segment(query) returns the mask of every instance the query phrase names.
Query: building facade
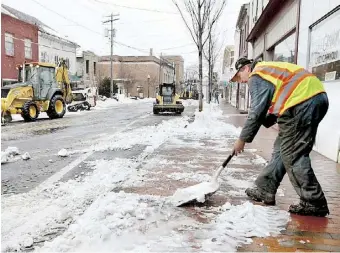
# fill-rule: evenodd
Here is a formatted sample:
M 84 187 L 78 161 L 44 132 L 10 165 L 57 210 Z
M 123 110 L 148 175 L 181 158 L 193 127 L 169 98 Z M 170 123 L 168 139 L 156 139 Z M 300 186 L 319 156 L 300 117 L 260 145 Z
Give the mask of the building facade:
M 169 62 L 174 63 L 175 67 L 175 77 L 176 87 L 178 91 L 181 87 L 184 81 L 184 59 L 182 56 L 176 55 L 168 55 L 166 56 L 161 56 Z
M 2 5 L 2 9 L 9 13 L 13 17 L 15 17 L 24 23 L 32 25 L 38 29 L 37 36 L 37 40 L 34 45 L 37 45 L 38 49 L 33 52 L 38 52 L 38 59 L 35 59 L 35 61 L 46 62 L 54 64 L 58 63 L 59 59 L 63 58 L 66 62 L 71 76 L 75 74 L 77 69 L 76 62 L 76 49 L 80 46 L 75 43 L 65 38 L 47 25 L 36 18 L 27 14 L 5 5 Z M 26 47 L 27 49 L 30 42 L 26 41 Z
M 1 73 L 1 86 L 17 82 L 18 74 L 16 67 L 17 64 L 22 64 L 26 61 L 27 62 L 31 62 L 38 61 L 38 27 L 22 20 L 11 12 L 6 8 L 7 6 L 2 5 L 1 12 Z
M 223 97 L 229 104 L 231 101 L 231 83 L 228 81 L 231 79 L 234 72 L 235 56 L 235 46 L 233 45 L 227 45 L 224 51 L 222 69 L 221 83 L 223 88 Z
M 314 148 L 318 152 L 335 161 L 339 161 L 340 151 L 340 112 L 339 110 L 340 84 L 340 6 L 338 0 L 321 1 L 317 0 L 290 0 L 282 1 L 278 0 L 262 1 L 255 0 L 250 2 L 251 10 L 251 17 L 250 32 L 246 40 L 251 43 L 253 50 L 252 58 L 256 58 L 269 61 L 282 61 L 295 63 L 307 69 L 314 74 L 323 82 L 329 98 L 329 109 L 327 114 L 320 124 Z
M 253 53 L 252 52 L 252 48 L 251 44 L 247 42 L 247 38 L 249 33 L 250 21 L 250 4 L 246 3 L 241 6 L 238 17 L 236 25 L 235 37 L 234 54 L 235 61 L 241 57 L 251 57 Z M 237 108 L 238 108 L 241 113 L 246 113 L 250 106 L 250 97 L 247 85 L 242 83 L 231 83 L 227 85 L 229 89 L 228 94 L 230 97 L 230 103 Z
M 97 87 L 98 85 L 97 77 L 99 57 L 94 53 L 90 51 L 86 51 L 78 50 L 77 53 L 77 67 L 76 76 L 80 78 L 80 82 L 76 84 L 76 88 L 81 89 L 93 87 Z
M 75 75 L 77 70 L 76 57 L 76 49 L 80 46 L 75 43 L 63 38 L 59 35 L 53 30 L 46 27 L 42 28 L 42 26 L 39 30 L 39 34 L 38 38 L 39 44 L 39 61 L 44 62 L 52 63 L 53 64 L 57 64 L 60 59 L 64 59 L 65 60 L 71 75 Z
M 165 61 L 154 56 L 121 56 L 113 55 L 113 77 L 117 84 L 118 82 L 119 93 L 123 93 L 127 96 L 138 96 L 142 93 L 144 97 L 155 97 L 158 91 L 159 84 L 164 82 L 169 83 L 175 82 L 174 70 L 174 66 L 166 61 Z M 110 56 L 104 56 L 99 58 L 98 67 L 98 77 L 100 81 L 105 77 L 110 77 Z

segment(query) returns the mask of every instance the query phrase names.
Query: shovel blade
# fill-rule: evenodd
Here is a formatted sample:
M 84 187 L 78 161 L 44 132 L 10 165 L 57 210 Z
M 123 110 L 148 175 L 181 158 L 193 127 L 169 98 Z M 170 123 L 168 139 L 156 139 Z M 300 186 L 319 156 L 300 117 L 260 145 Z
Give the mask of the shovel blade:
M 202 182 L 204 183 L 197 184 L 186 188 L 178 189 L 176 191 L 172 197 L 172 203 L 176 206 L 178 207 L 187 204 L 191 203 L 196 202 L 204 203 L 206 200 L 206 196 L 210 196 L 216 192 L 219 188 L 219 184 L 216 182 Z

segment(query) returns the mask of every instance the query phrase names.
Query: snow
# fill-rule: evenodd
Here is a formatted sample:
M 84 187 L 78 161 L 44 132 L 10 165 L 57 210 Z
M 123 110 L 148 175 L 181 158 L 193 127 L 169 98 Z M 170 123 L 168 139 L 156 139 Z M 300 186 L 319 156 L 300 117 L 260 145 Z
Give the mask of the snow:
M 174 180 L 189 181 L 194 181 L 201 182 L 206 181 L 210 179 L 211 175 L 198 173 L 199 172 L 173 172 L 175 173 L 168 174 L 167 177 L 172 179 Z
M 271 207 L 265 207 L 253 204 L 249 202 L 246 202 L 241 205 L 232 205 L 228 211 L 222 213 L 215 218 L 214 223 L 211 227 L 211 236 L 217 239 L 216 241 L 206 240 L 204 244 L 204 251 L 208 251 L 215 252 L 220 250 L 221 246 L 223 247 L 223 252 L 234 252 L 236 247 L 242 244 L 248 244 L 252 242 L 252 237 L 266 237 L 272 235 L 276 235 L 280 234 L 280 231 L 284 229 L 290 217 L 288 212 Z
M 22 159 L 24 160 L 28 160 L 32 158 L 31 157 L 29 153 L 27 152 L 26 152 L 22 155 Z
M 190 201 L 190 202 L 195 200 L 202 203 L 205 202 L 207 194 L 216 192 L 219 188 L 219 184 L 216 182 L 205 182 L 198 184 L 185 188 L 181 189 L 177 189 L 173 196 L 172 197 L 172 202 L 175 206 L 179 206 Z
M 3 164 L 14 161 L 16 158 L 16 156 L 20 154 L 19 149 L 16 147 L 8 147 L 5 151 L 1 151 L 1 164 Z
M 76 219 L 87 207 L 91 202 L 110 192 L 116 186 L 117 186 L 131 175 L 138 164 L 127 159 L 116 159 L 112 161 L 101 160 L 95 161 L 95 169 L 90 176 L 85 177 L 83 181 L 71 180 L 53 185 L 46 189 L 36 188 L 28 193 L 20 194 L 2 198 L 2 249 L 17 249 L 21 247 L 28 238 L 37 238 L 42 239 L 46 238 L 49 233 L 59 227 L 64 226 L 65 221 Z M 131 180 L 135 184 L 136 180 Z
M 130 104 L 143 103 L 150 103 L 154 102 L 155 99 L 154 98 L 150 98 L 138 99 L 136 100 L 129 97 L 125 97 L 124 95 L 120 94 L 118 96 L 118 101 L 114 99 L 108 98 L 104 101 L 100 100 L 97 100 L 96 105 L 93 109 L 97 110 L 101 110 L 105 109 L 122 105 Z
M 58 156 L 62 157 L 66 157 L 70 155 L 69 154 L 67 150 L 66 149 L 62 149 L 58 152 Z

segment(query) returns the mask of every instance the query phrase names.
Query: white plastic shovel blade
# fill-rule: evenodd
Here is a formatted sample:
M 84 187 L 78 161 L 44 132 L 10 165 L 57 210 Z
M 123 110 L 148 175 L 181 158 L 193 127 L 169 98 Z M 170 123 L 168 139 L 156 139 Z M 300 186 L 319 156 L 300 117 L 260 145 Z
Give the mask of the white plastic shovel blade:
M 208 182 L 203 182 L 199 184 L 191 186 L 186 188 L 178 189 L 176 191 L 172 197 L 172 203 L 176 206 L 181 206 L 181 205 L 195 201 L 202 203 L 206 202 L 206 196 L 215 192 L 219 189 L 219 183 L 213 180 L 214 181 Z

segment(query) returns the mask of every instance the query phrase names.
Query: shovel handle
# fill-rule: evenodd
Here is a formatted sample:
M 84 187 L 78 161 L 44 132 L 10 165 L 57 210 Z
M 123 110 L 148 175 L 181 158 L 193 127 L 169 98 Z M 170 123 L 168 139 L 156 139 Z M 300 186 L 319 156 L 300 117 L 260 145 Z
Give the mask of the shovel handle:
M 227 159 L 223 162 L 222 167 L 225 168 L 226 166 L 230 161 L 235 154 L 235 151 L 233 151 L 232 154 L 229 155 Z
M 217 182 L 217 179 L 220 174 L 224 168 L 225 168 L 232 158 L 234 156 L 235 152 L 233 150 L 232 154 L 229 155 L 227 159 L 223 162 L 222 166 L 218 167 L 220 168 L 218 169 L 213 177 L 213 182 Z

